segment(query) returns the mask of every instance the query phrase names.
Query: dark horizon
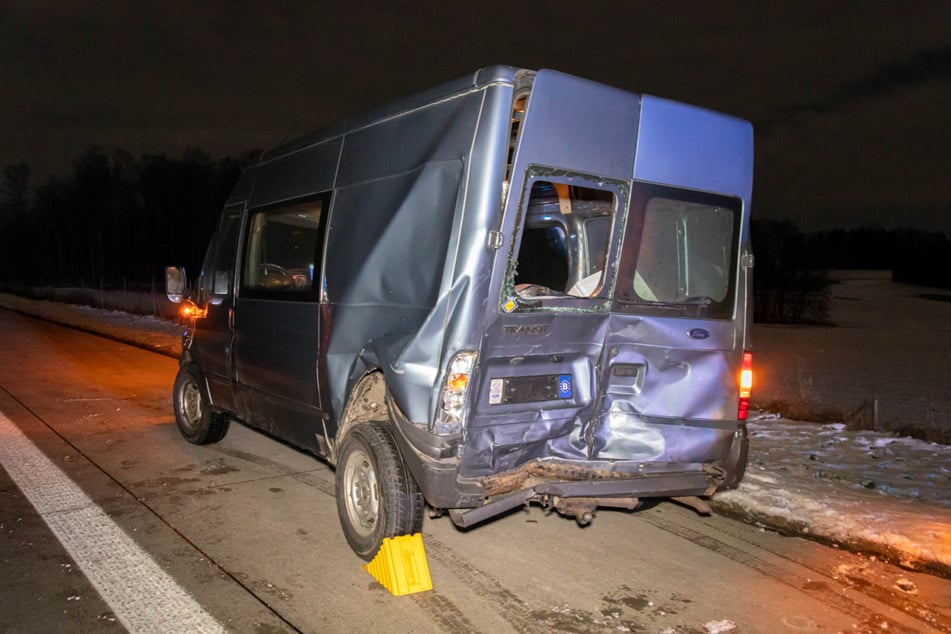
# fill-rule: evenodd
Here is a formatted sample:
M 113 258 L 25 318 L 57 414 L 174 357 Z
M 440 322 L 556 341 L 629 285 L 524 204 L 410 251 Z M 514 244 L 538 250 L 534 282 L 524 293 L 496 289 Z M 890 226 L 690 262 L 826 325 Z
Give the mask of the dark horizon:
M 805 230 L 869 225 L 906 225 L 951 234 L 951 127 L 947 126 L 947 103 L 951 103 L 951 23 L 944 1 L 908 4 L 836 2 L 781 8 L 739 2 L 636 4 L 562 2 L 541 9 L 490 0 L 462 11 L 438 3 L 389 4 L 375 8 L 339 3 L 288 2 L 247 11 L 225 2 L 141 6 L 107 2 L 81 7 L 12 4 L 0 9 L 0 73 L 7 89 L 0 105 L 0 167 L 23 160 L 33 168 L 33 186 L 68 172 L 71 161 L 90 145 L 124 149 L 135 157 L 160 153 L 176 159 L 189 147 L 201 147 L 214 158 L 238 156 L 252 148 L 264 149 L 392 100 L 497 63 L 560 70 L 635 92 L 648 93 L 714 109 L 751 120 L 757 133 L 753 217 L 790 219 Z
M 843 229 L 917 229 L 929 232 L 939 232 L 951 238 L 951 202 L 944 204 L 912 206 L 899 204 L 891 205 L 870 203 L 866 205 L 857 204 L 825 207 L 817 206 L 815 215 L 804 216 L 792 210 L 784 211 L 787 207 L 779 205 L 769 210 L 764 210 L 758 200 L 754 187 L 753 218 L 792 222 L 799 229 L 807 233 L 817 233 Z M 160 157 L 172 161 L 187 160 L 190 154 L 205 155 L 210 162 L 247 160 L 255 158 L 267 150 L 251 149 L 232 155 L 213 155 L 200 147 L 187 147 L 178 154 L 163 152 L 144 152 L 137 156 L 121 147 L 107 148 L 99 144 L 92 144 L 66 161 L 61 172 L 47 175 L 41 181 L 37 176 L 36 166 L 23 161 L 12 162 L 0 167 L 0 169 L 25 165 L 30 169 L 29 187 L 32 193 L 54 180 L 68 180 L 74 172 L 74 163 L 87 151 L 100 148 L 110 155 L 116 153 L 128 155 L 138 162 L 149 157 Z

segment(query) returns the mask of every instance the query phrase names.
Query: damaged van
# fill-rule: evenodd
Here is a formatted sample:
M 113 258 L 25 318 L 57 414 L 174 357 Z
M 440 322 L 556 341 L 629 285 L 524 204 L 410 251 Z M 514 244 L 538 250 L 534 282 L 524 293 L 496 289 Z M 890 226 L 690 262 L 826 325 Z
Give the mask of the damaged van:
M 491 67 L 276 148 L 243 173 L 224 210 L 192 292 L 180 267 L 167 270 L 169 298 L 184 302 L 194 318 L 187 332 L 173 398 L 177 424 L 187 440 L 200 444 L 222 440 L 231 421 L 239 421 L 315 454 L 335 467 L 338 514 L 348 542 L 360 557 L 371 560 L 385 538 L 419 531 L 425 507 L 465 528 L 534 502 L 587 524 L 600 507 L 635 509 L 644 498 L 678 498 L 702 510 L 705 496 L 738 485 L 747 461 L 746 419 L 752 371 L 749 338 L 752 253 L 748 241 L 754 141 L 749 123 L 727 115 L 554 72 Z

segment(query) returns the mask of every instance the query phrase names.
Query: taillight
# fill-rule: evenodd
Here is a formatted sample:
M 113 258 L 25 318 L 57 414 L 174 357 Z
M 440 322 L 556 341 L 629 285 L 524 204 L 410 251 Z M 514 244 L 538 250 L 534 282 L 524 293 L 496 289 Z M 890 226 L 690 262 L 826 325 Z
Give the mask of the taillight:
M 739 403 L 737 416 L 738 420 L 746 420 L 748 415 L 749 403 L 753 381 L 753 372 L 752 367 L 753 361 L 752 352 L 744 350 L 742 358 L 741 369 L 739 379 Z
M 463 419 L 466 401 L 466 397 L 471 374 L 475 364 L 476 353 L 471 351 L 463 351 L 456 354 L 450 362 L 441 393 L 440 405 L 437 417 L 440 423 L 460 423 Z

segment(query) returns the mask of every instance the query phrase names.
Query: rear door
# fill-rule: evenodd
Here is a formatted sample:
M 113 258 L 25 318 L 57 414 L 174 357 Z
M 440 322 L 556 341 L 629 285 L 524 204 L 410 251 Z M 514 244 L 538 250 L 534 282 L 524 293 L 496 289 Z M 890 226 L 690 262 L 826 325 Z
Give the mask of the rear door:
M 474 476 L 511 470 L 531 460 L 552 457 L 588 459 L 585 421 L 594 417 L 600 402 L 598 375 L 611 316 L 610 294 L 616 276 L 612 263 L 618 250 L 628 185 L 624 182 L 532 166 L 528 171 L 522 198 L 524 222 L 515 236 L 514 256 L 506 263 L 509 273 L 496 309 L 499 315 L 487 330 L 481 353 L 479 386 L 476 392 L 463 473 Z
M 637 132 L 639 100 L 636 95 L 544 69 L 536 74 L 523 116 L 516 102 L 513 120 L 518 122 L 507 197 L 499 233 L 506 238 L 495 256 L 492 285 L 500 291 L 491 301 L 492 321 L 487 325 L 479 362 L 479 378 L 473 400 L 462 474 L 472 476 L 499 473 L 538 458 L 588 458 L 584 421 L 591 418 L 599 404 L 598 375 L 611 315 L 611 296 L 616 278 L 615 267 L 629 197 Z
M 663 430 L 667 448 L 665 459 L 675 462 L 704 461 L 720 457 L 730 433 L 713 432 L 711 428 L 735 426 L 738 401 L 737 382 L 740 345 L 736 318 L 738 253 L 742 226 L 742 203 L 738 198 L 654 184 L 634 182 L 614 296 L 611 321 L 605 337 L 606 354 L 601 367 L 603 399 L 600 413 L 614 425 L 639 419 L 662 425 L 687 426 L 679 437 L 673 430 Z M 622 436 L 606 430 L 601 455 L 616 458 L 625 450 Z
M 572 460 L 668 463 L 667 469 L 687 469 L 686 465 L 725 459 L 730 448 L 737 417 L 738 332 L 734 320 L 741 204 L 736 198 L 635 182 L 629 196 L 627 183 L 529 169 L 523 198 L 524 224 L 517 234 L 515 256 L 509 264 L 511 290 L 502 294 L 500 315 L 487 331 L 469 444 L 477 449 L 466 456 L 468 476 L 507 471 L 535 459 L 558 458 Z
M 746 169 L 747 154 L 729 155 L 737 126 L 713 113 L 676 104 L 676 116 L 665 116 L 669 103 L 652 100 L 646 115 L 639 96 L 542 70 L 536 78 L 519 135 L 501 233 L 511 239 L 497 256 L 494 273 L 500 290 L 498 318 L 487 328 L 463 474 L 476 476 L 508 470 L 535 459 L 650 461 L 694 464 L 725 457 L 736 423 L 739 340 L 742 335 L 735 318 L 738 290 L 737 260 L 743 234 L 744 198 L 707 192 L 738 192 Z M 640 183 L 639 172 L 656 181 Z

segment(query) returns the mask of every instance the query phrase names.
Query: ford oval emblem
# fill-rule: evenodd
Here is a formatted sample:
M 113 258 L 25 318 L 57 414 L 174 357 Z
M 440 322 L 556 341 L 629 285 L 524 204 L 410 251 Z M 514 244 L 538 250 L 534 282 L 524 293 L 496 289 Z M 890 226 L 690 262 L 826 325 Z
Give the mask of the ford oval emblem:
M 707 330 L 700 328 L 694 328 L 687 331 L 687 336 L 693 339 L 703 340 L 707 338 L 711 335 Z

